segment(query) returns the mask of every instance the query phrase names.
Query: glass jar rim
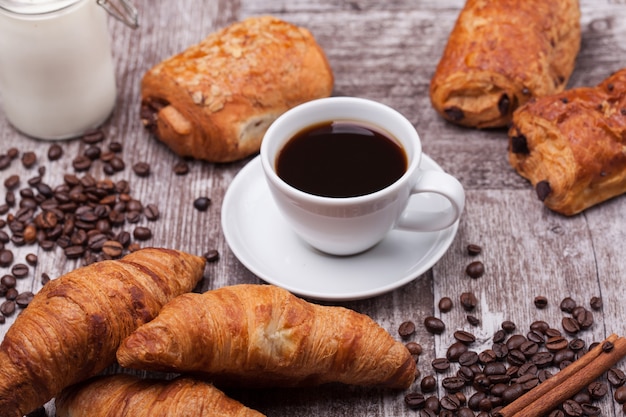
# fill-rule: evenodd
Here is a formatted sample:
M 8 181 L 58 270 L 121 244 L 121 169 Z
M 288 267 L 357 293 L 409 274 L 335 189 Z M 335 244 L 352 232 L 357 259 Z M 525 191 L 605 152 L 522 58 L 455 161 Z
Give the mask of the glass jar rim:
M 36 15 L 50 13 L 58 11 L 79 2 L 80 0 L 0 0 L 0 10 L 4 10 L 12 13 L 24 15 Z

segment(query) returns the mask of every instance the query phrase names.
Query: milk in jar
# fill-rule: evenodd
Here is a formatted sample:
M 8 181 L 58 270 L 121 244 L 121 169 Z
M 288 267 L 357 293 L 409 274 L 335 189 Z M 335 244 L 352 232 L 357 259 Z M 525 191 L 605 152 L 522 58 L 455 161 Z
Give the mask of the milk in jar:
M 93 0 L 0 0 L 0 103 L 7 119 L 15 128 L 27 135 L 42 139 L 64 139 L 78 136 L 101 125 L 110 115 L 116 103 L 116 86 L 107 21 L 107 12 Z

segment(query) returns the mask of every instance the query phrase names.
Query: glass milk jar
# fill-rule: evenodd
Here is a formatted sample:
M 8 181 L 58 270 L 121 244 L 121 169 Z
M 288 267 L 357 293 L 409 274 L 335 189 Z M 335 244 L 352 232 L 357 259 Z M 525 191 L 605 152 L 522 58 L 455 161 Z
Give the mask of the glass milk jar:
M 110 115 L 115 105 L 116 97 L 115 75 L 107 23 L 107 11 L 94 0 L 0 0 L 0 95 L 2 107 L 9 122 L 17 129 L 27 135 L 41 139 L 64 139 L 78 136 L 102 124 Z

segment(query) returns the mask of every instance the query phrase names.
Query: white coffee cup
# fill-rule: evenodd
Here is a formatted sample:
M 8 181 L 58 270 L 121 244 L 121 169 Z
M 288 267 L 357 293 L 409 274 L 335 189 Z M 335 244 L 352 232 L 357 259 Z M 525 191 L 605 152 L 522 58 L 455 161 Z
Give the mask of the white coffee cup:
M 292 108 L 279 117 L 268 129 L 263 139 L 260 152 L 262 165 L 272 196 L 280 211 L 297 235 L 314 248 L 333 255 L 351 255 L 365 251 L 380 242 L 390 230 L 394 228 L 419 232 L 437 231 L 450 227 L 459 219 L 464 208 L 465 194 L 462 186 L 456 178 L 442 171 L 422 170 L 420 166 L 422 151 L 419 135 L 411 123 L 399 112 L 378 102 L 354 97 L 330 97 L 311 101 Z M 283 146 L 296 135 L 312 125 L 334 121 L 347 121 L 376 127 L 387 133 L 400 143 L 407 155 L 407 170 L 399 179 L 384 189 L 368 194 L 352 197 L 325 197 L 304 192 L 285 182 L 276 172 L 276 160 Z M 436 210 L 427 206 L 422 210 L 406 210 L 411 196 L 419 193 L 434 193 L 444 197 L 449 203 Z

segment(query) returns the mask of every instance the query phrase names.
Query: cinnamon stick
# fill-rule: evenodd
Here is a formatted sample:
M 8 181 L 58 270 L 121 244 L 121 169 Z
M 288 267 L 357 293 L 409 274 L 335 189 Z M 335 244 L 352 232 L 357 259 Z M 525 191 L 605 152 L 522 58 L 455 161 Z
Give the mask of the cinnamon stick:
M 613 334 L 596 347 L 552 377 L 520 397 L 500 410 L 497 415 L 501 417 L 535 417 L 546 414 L 571 397 L 611 368 L 626 355 L 626 339 Z M 608 342 L 613 343 L 613 349 L 607 352 L 603 347 Z

